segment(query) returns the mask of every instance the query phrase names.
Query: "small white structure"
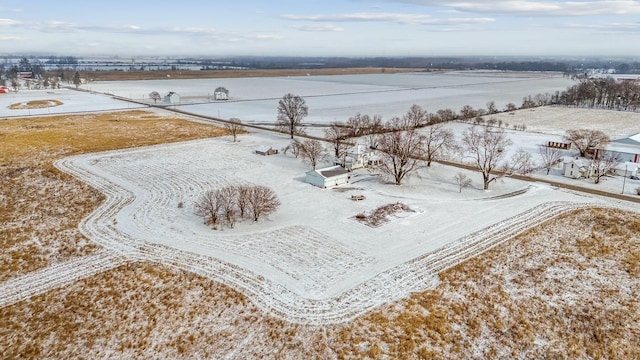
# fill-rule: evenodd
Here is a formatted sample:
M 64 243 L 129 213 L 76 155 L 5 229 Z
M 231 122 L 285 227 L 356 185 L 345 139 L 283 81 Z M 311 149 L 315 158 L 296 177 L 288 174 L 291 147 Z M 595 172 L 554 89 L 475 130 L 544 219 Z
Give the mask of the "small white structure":
M 321 169 L 313 170 L 306 172 L 305 182 L 321 188 L 330 188 L 349 183 L 349 172 L 345 169 L 340 166 L 334 166 Z
M 214 90 L 214 100 L 228 100 L 229 96 L 229 92 L 226 88 L 222 87 L 219 87 Z
M 180 95 L 175 92 L 168 92 L 164 97 L 163 102 L 166 103 L 175 104 L 180 103 Z
M 591 177 L 593 173 L 593 166 L 590 161 L 582 159 L 572 159 L 572 160 L 564 162 L 564 176 L 569 177 L 574 179 L 587 178 Z
M 270 155 L 278 154 L 278 150 L 276 149 L 274 149 L 270 146 L 262 146 L 258 148 L 255 151 L 256 154 L 265 156 Z
M 374 156 L 374 152 L 365 145 L 359 144 L 347 150 L 347 154 L 345 158 L 345 163 L 344 165 L 345 169 L 352 170 L 366 167 L 373 164 L 373 162 L 378 158 Z M 338 160 L 335 164 L 339 164 Z
M 617 165 L 613 170 L 614 174 L 616 175 L 630 177 L 637 177 L 638 173 L 638 163 L 630 162 L 622 162 Z

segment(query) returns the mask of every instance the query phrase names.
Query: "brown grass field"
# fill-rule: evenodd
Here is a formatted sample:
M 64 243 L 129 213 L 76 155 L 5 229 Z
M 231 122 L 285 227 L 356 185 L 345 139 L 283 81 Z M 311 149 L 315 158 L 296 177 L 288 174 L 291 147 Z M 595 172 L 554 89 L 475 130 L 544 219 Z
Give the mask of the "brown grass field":
M 96 207 L 102 199 L 101 195 L 88 186 L 57 170 L 53 165 L 53 161 L 61 157 L 78 154 L 216 136 L 226 133 L 223 129 L 180 119 L 162 117 L 150 112 L 130 111 L 114 113 L 15 119 L 0 121 L 0 250 L 0 282 L 72 257 L 87 255 L 97 247 L 79 233 L 77 226 L 80 220 Z
M 245 295 L 210 279 L 154 263 L 131 263 L 0 309 L 0 359 L 91 359 L 95 358 L 178 359 L 211 358 L 272 359 L 640 359 L 640 215 L 598 208 L 576 211 L 540 225 L 486 253 L 440 274 L 441 282 L 436 288 L 381 307 L 346 324 L 318 326 L 292 324 L 261 312 Z M 63 260 L 92 253 L 97 247 L 77 232 L 77 223 L 101 201 L 101 195 L 82 183 L 54 169 L 51 161 L 67 155 L 221 135 L 220 128 L 138 111 L 107 114 L 67 116 L 0 121 L 0 248 L 0 282 Z
M 178 79 L 228 78 L 253 77 L 305 76 L 306 75 L 334 75 L 357 74 L 368 74 L 410 72 L 420 72 L 426 70 L 417 68 L 392 68 L 367 67 L 363 68 L 341 68 L 319 69 L 285 69 L 237 70 L 178 70 L 136 71 L 102 71 L 80 72 L 81 76 L 92 81 L 114 81 L 139 80 Z M 65 77 L 73 76 L 72 72 Z

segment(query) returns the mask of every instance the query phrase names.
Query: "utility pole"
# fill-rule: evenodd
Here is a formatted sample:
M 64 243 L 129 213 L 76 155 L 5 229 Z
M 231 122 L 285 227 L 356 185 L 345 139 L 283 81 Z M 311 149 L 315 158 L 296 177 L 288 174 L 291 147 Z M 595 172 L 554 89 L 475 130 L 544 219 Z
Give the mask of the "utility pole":
M 624 174 L 622 190 L 621 194 L 624 194 L 624 190 L 626 181 L 627 173 L 627 163 L 625 163 L 625 174 Z

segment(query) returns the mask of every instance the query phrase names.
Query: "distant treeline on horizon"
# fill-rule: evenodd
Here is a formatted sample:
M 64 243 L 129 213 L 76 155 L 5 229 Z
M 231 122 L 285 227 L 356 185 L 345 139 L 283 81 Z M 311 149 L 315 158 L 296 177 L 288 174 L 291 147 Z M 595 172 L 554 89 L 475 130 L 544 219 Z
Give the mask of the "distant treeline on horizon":
M 346 57 L 229 57 L 215 58 L 193 57 L 145 57 L 131 58 L 109 57 L 43 56 L 5 56 L 0 61 L 0 68 L 8 69 L 19 64 L 21 60 L 26 58 L 32 66 L 40 66 L 46 71 L 57 69 L 92 70 L 164 70 L 168 69 L 187 70 L 263 69 L 294 69 L 352 68 L 361 67 L 401 68 L 416 68 L 430 70 L 484 70 L 507 71 L 543 71 L 572 72 L 599 69 L 620 74 L 640 74 L 640 61 L 629 59 L 622 60 L 601 58 L 593 59 L 490 57 Z

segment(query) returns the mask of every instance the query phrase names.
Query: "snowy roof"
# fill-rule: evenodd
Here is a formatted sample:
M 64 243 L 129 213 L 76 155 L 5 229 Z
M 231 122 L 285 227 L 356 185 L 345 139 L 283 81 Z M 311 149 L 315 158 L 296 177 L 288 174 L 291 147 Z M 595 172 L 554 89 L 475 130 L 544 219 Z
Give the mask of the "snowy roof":
M 333 167 L 329 167 L 320 169 L 316 169 L 315 172 L 322 176 L 324 178 L 328 178 L 340 175 L 346 174 L 349 172 L 348 171 L 340 166 L 331 166 Z
M 573 158 L 575 159 L 570 159 L 567 161 L 565 161 L 565 164 L 569 164 L 573 163 L 574 164 L 580 168 L 588 168 L 591 164 L 592 163 L 588 160 L 582 159 L 577 159 Z
M 637 170 L 638 168 L 638 163 L 630 162 L 625 162 L 617 164 L 615 168 L 618 170 L 624 171 L 624 170 L 632 172 Z
M 261 146 L 257 148 L 256 149 L 257 152 L 266 152 L 272 149 L 272 147 L 267 145 L 262 145 L 264 146 Z
M 634 143 L 626 142 L 611 142 L 606 146 L 606 150 L 611 151 L 622 153 L 636 154 L 640 153 L 640 143 L 632 144 Z
M 635 145 L 640 146 L 640 133 L 628 137 L 614 140 L 611 141 L 611 143 L 619 143 L 624 144 Z

